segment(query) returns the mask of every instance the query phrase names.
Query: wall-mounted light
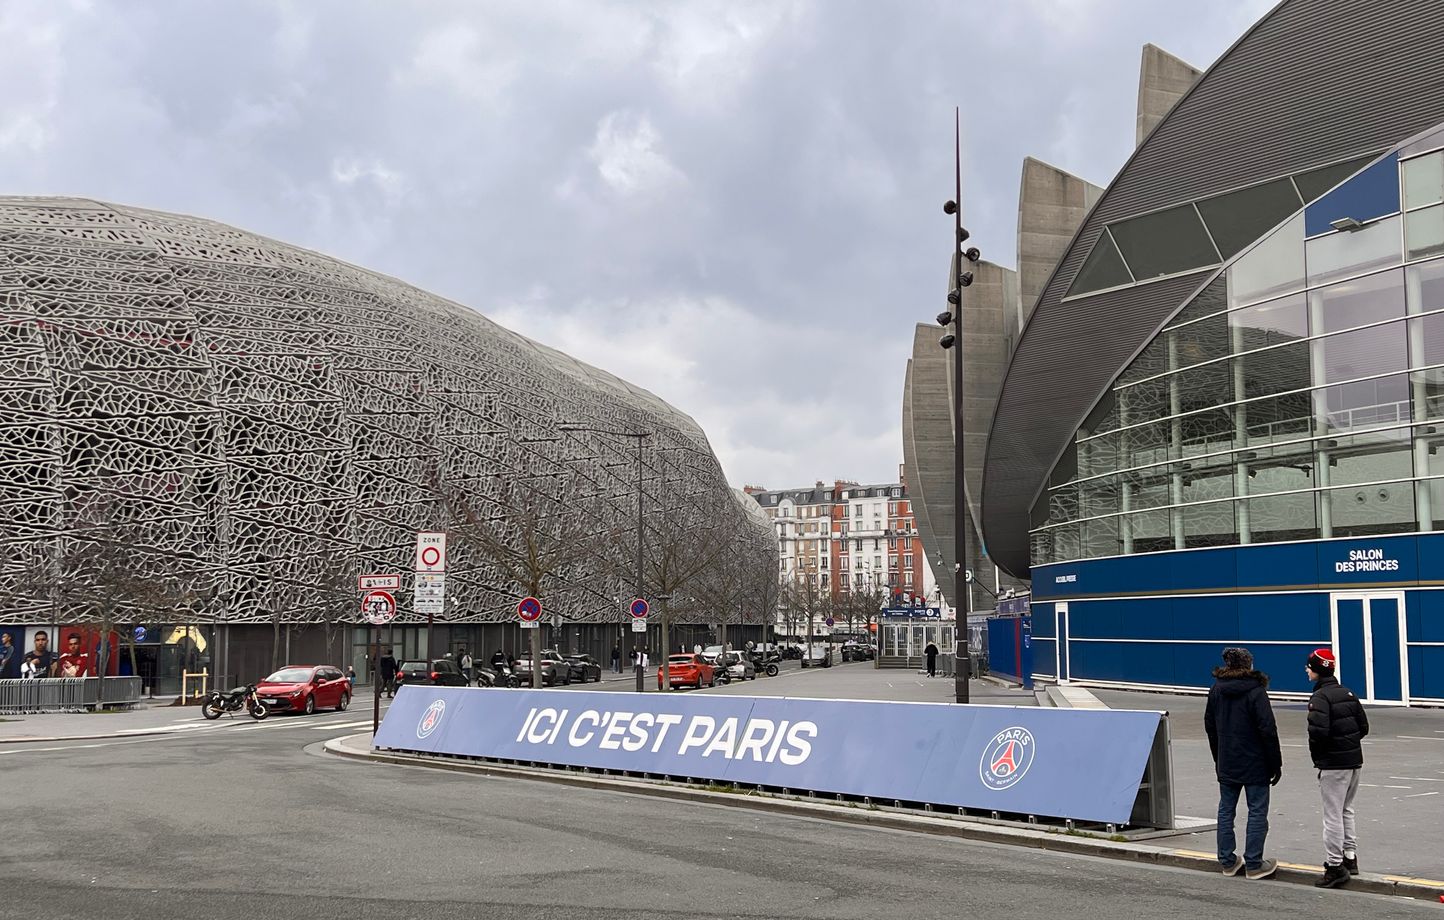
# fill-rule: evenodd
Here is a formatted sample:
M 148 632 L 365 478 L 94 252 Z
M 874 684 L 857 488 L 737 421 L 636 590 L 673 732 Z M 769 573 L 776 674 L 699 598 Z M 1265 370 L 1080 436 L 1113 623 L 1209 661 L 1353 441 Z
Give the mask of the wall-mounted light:
M 1349 217 L 1332 220 L 1329 225 L 1337 231 L 1354 232 L 1363 229 L 1364 225 L 1356 219 Z

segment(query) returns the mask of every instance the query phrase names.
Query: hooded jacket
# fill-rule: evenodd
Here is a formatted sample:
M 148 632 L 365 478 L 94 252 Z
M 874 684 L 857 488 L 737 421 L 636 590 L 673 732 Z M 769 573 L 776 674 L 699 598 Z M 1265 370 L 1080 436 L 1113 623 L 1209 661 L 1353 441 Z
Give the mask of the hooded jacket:
M 1205 725 L 1219 781 L 1233 785 L 1251 785 L 1267 783 L 1281 770 L 1282 756 L 1276 723 L 1266 691 L 1268 677 L 1254 669 L 1231 669 L 1219 667 L 1214 670 L 1215 682 L 1209 692 L 1204 717 Z
M 1351 770 L 1363 767 L 1362 738 L 1369 733 L 1369 725 L 1364 708 L 1353 692 L 1343 687 L 1334 676 L 1323 676 L 1315 684 L 1315 689 L 1309 704 L 1308 719 L 1309 748 L 1314 765 L 1318 770 Z

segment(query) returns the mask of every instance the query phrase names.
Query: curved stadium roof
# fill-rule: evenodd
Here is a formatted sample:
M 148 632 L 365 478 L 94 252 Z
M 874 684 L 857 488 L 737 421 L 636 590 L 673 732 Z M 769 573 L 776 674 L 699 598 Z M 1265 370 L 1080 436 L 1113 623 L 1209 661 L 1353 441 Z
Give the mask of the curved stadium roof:
M 982 523 L 990 555 L 1003 569 L 1020 578 L 1029 574 L 1029 513 L 1051 470 L 1095 403 L 1118 373 L 1215 269 L 1220 259 L 1132 284 L 1067 298 L 1085 269 L 1096 271 L 1090 256 L 1108 224 L 1227 194 L 1282 177 L 1314 175 L 1315 185 L 1342 176 L 1320 166 L 1354 164 L 1444 120 L 1444 17 L 1427 14 L 1413 0 L 1284 0 L 1226 51 L 1141 144 L 1088 215 L 1043 290 L 1009 366 L 993 420 L 983 474 Z

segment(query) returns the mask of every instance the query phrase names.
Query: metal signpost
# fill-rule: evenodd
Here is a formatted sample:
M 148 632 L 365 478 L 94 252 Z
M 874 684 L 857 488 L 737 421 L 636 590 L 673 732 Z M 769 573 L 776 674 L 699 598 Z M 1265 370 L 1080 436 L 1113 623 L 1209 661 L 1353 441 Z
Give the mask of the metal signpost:
M 372 662 L 373 674 L 373 736 L 377 733 L 380 721 L 379 703 L 380 699 L 380 666 L 381 626 L 392 621 L 396 613 L 396 604 L 393 594 L 379 588 L 372 588 L 363 597 L 361 603 L 361 612 L 365 620 L 373 625 L 374 633 Z M 399 576 L 361 576 L 360 580 L 362 588 L 366 588 L 367 579 L 394 579 L 399 585 Z
M 539 627 L 542 614 L 542 603 L 535 597 L 529 596 L 522 599 L 516 606 L 521 628 L 529 630 L 529 651 L 532 680 L 532 686 L 539 689 L 542 685 L 540 655 L 540 636 Z
M 632 625 L 633 633 L 647 634 L 648 629 L 647 617 L 649 613 L 649 604 L 645 599 L 637 598 L 630 603 L 629 612 L 633 618 Z M 637 692 L 645 692 L 645 678 L 641 652 L 639 648 L 634 666 Z M 645 638 L 641 647 L 645 649 Z

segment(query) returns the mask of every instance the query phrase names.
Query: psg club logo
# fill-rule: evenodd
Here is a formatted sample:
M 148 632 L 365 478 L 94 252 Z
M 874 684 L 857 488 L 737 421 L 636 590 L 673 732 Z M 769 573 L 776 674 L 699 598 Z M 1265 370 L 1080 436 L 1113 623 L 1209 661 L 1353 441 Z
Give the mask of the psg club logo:
M 993 736 L 985 748 L 980 761 L 980 777 L 986 787 L 994 791 L 1002 791 L 1021 781 L 1032 764 L 1036 747 L 1034 737 L 1027 729 L 1015 726 L 1001 730 Z
M 419 739 L 424 739 L 434 732 L 441 721 L 446 707 L 445 700 L 437 699 L 428 706 L 418 724 L 416 734 Z

